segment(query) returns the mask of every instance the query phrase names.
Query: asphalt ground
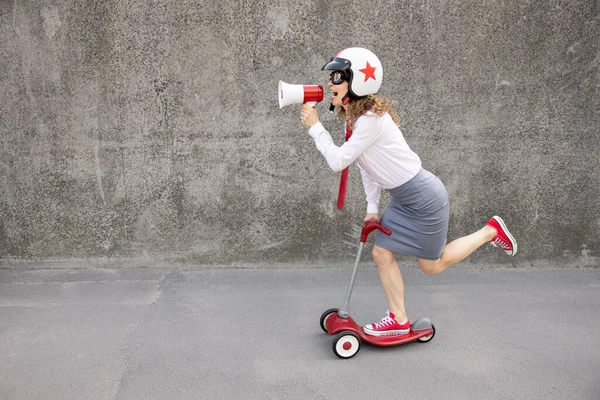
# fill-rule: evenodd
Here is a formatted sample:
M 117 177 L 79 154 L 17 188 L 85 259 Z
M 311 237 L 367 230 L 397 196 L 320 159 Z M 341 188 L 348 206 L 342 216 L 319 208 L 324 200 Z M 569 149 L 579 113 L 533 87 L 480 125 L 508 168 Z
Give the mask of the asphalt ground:
M 353 265 L 332 265 L 324 268 L 307 265 L 250 265 L 243 268 L 166 266 L 154 268 L 128 268 L 126 263 L 96 269 L 72 263 L 59 268 L 39 269 L 33 267 L 0 269 L 0 399 L 89 399 L 502 399 L 600 399 L 600 269 L 512 268 L 454 267 L 435 277 L 426 276 L 414 266 L 402 266 L 409 318 L 428 317 L 436 326 L 436 335 L 429 343 L 412 343 L 390 348 L 377 348 L 364 343 L 356 356 L 348 360 L 337 359 L 332 350 L 332 337 L 321 331 L 318 320 L 324 310 L 342 304 Z M 374 265 L 368 264 L 360 267 L 350 309 L 352 317 L 362 325 L 380 320 L 387 307 Z

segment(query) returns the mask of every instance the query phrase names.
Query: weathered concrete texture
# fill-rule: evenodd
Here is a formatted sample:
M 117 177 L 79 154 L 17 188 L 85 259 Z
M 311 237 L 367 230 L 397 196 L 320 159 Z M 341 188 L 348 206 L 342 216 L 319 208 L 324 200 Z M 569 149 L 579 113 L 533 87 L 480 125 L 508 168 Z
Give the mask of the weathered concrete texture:
M 203 263 L 263 260 L 326 260 L 353 256 L 366 206 L 357 168 L 352 169 L 346 210 L 335 210 L 338 176 L 329 170 L 300 123 L 298 106 L 279 110 L 276 95 L 277 81 L 324 84 L 328 75 L 319 69 L 338 49 L 359 44 L 377 52 L 386 68 L 382 95 L 397 101 L 406 139 L 421 156 L 425 166 L 445 181 L 452 199 L 450 239 L 472 232 L 494 214 L 502 215 L 519 241 L 520 255 L 510 260 L 501 252 L 483 248 L 470 257 L 469 262 L 529 263 L 597 265 L 600 254 L 600 92 L 600 1 L 567 0 L 548 2 L 523 0 L 442 2 L 408 0 L 392 2 L 292 1 L 153 1 L 17 0 L 0 2 L 0 258 L 161 257 Z M 324 124 L 342 140 L 342 124 L 320 104 Z

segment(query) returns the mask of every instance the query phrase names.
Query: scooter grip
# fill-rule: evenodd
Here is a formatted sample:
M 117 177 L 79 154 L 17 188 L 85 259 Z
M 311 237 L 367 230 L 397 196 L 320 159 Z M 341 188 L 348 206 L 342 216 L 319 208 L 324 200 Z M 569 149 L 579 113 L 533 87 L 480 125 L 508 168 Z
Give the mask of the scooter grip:
M 375 230 L 379 230 L 383 233 L 389 236 L 393 233 L 390 229 L 383 226 L 381 224 L 377 219 L 371 219 L 373 220 L 366 221 L 363 226 L 361 233 L 361 243 L 365 243 L 370 233 Z

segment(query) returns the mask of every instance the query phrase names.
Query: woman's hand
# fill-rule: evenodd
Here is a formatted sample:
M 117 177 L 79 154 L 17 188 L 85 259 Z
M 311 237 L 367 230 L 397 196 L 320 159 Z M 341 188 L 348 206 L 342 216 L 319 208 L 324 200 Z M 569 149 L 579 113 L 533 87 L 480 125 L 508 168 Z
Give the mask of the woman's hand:
M 375 220 L 379 221 L 379 217 L 377 213 L 368 213 L 364 220 L 366 222 L 370 220 L 376 219 Z
M 310 128 L 315 124 L 319 122 L 319 119 L 317 111 L 311 106 L 307 104 L 303 104 L 302 107 L 301 114 L 301 118 L 304 124 L 309 128 Z

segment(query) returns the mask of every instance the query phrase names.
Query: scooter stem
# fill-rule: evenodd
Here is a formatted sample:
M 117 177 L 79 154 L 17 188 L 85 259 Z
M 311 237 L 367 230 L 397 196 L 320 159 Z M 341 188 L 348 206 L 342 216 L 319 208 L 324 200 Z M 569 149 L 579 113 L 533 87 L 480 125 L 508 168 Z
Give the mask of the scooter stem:
M 349 314 L 349 303 L 350 299 L 353 289 L 359 263 L 363 248 L 365 242 L 360 242 L 360 244 L 353 271 L 350 283 L 347 292 L 345 299 L 343 303 L 338 312 L 338 316 L 344 319 L 348 318 Z
M 364 244 L 367 240 L 370 233 L 375 230 L 379 230 L 388 236 L 392 234 L 391 230 L 385 227 L 384 228 L 376 218 L 365 222 L 361 231 L 361 240 L 349 287 L 344 301 L 338 312 L 338 316 L 343 319 L 349 318 L 349 303 L 352 292 L 353 289 L 358 267 Z

